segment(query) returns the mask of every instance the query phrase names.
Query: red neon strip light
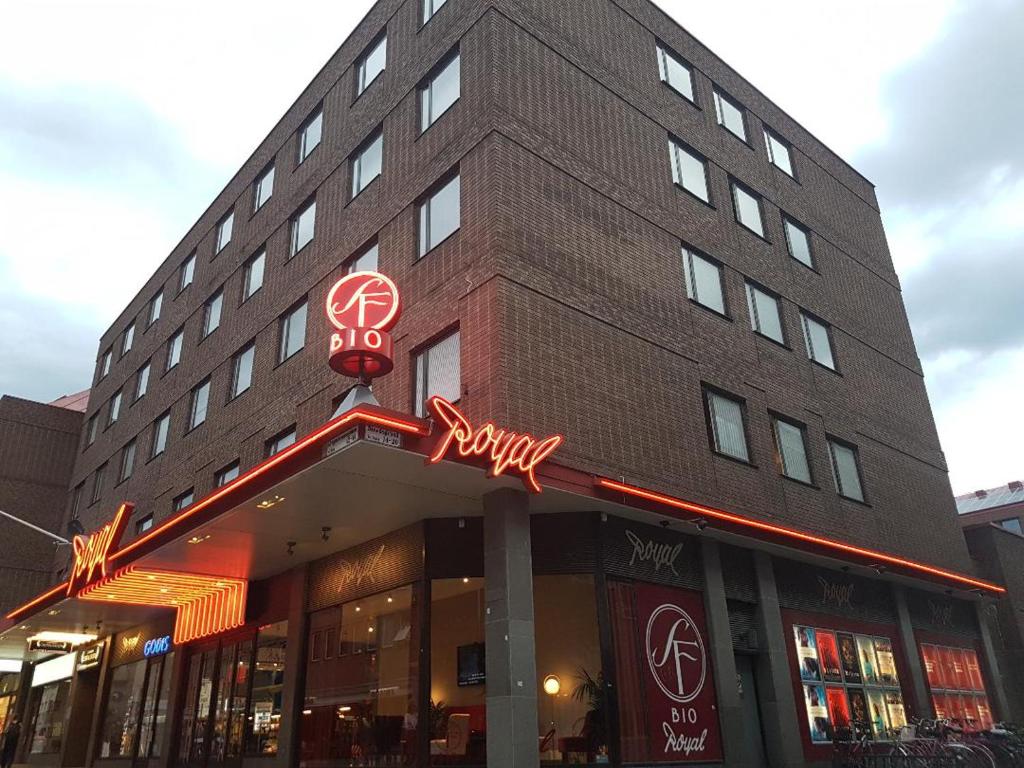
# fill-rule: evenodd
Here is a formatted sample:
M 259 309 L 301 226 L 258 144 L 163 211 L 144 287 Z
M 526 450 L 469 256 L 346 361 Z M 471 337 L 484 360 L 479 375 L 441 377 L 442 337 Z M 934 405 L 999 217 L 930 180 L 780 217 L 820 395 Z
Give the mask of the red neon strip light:
M 1001 586 L 896 556 L 841 542 L 794 529 L 755 520 L 679 499 L 659 493 L 605 478 L 595 478 L 595 483 L 601 487 L 648 500 L 707 517 L 794 539 L 850 554 L 855 554 L 878 562 L 910 569 L 966 585 L 1001 594 L 1007 591 Z
M 329 422 L 300 441 L 268 459 L 189 507 L 140 538 L 123 547 L 109 557 L 110 561 L 118 559 L 191 516 L 205 509 L 215 502 L 272 469 L 310 445 L 343 428 L 354 421 L 368 422 L 409 434 L 425 437 L 429 432 L 428 427 L 417 421 L 408 421 L 356 409 L 346 414 L 335 421 Z
M 37 605 L 44 602 L 58 594 L 67 592 L 68 582 L 62 582 L 50 590 L 38 596 L 32 600 L 12 610 L 5 618 L 13 620 Z

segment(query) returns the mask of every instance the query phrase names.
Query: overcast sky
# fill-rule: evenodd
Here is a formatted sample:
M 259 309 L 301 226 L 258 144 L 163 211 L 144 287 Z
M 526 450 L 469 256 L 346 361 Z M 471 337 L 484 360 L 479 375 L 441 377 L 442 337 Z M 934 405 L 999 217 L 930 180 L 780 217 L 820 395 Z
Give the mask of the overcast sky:
M 46 401 L 89 385 L 100 336 L 370 7 L 371 0 L 301 0 L 273 3 L 254 0 L 107 0 L 6 0 L 0 44 L 0 392 Z M 1024 383 L 1024 143 L 1019 136 L 1024 114 L 1019 81 L 1024 77 L 1024 0 L 719 0 L 703 3 L 663 0 L 663 8 L 878 186 L 886 229 L 909 309 L 955 491 L 962 492 L 1024 478 L 1024 410 L 1019 399 Z

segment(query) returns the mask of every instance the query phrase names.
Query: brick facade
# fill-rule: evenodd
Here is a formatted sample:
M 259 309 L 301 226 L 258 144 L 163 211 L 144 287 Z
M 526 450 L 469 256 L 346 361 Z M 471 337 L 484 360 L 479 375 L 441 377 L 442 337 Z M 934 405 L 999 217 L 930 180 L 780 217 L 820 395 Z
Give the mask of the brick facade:
M 343 262 L 376 236 L 381 267 L 402 289 L 406 311 L 395 331 L 397 370 L 375 388 L 382 405 L 412 411 L 412 352 L 450 328 L 461 329 L 462 406 L 472 420 L 487 417 L 538 433 L 565 432 L 562 460 L 575 467 L 660 488 L 689 498 L 955 568 L 969 568 L 924 383 L 871 185 L 647 0 L 450 0 L 422 27 L 419 0 L 380 0 L 102 338 L 97 355 L 114 348 L 111 374 L 96 382 L 88 416 L 99 412 L 100 433 L 91 447 L 80 443 L 72 485 L 83 484 L 87 502 L 95 469 L 108 461 L 104 492 L 81 514 L 87 528 L 102 523 L 125 497 L 138 503 L 136 515 L 167 516 L 174 496 L 194 486 L 197 499 L 212 488 L 214 472 L 238 458 L 244 471 L 263 458 L 265 441 L 295 422 L 301 435 L 326 420 L 347 384 L 325 365 L 329 330 L 320 307 Z M 701 384 L 717 386 L 746 399 L 753 466 L 722 459 L 709 451 Z M 458 166 L 461 176 L 461 230 L 417 261 L 416 202 L 436 181 Z M 684 241 L 724 264 L 728 319 L 687 301 L 679 250 Z M 457 45 L 461 55 L 461 97 L 457 105 L 420 136 L 417 85 Z M 807 424 L 815 488 L 781 478 L 775 462 L 769 409 Z M 671 133 L 708 157 L 711 206 L 673 187 L 666 145 Z M 743 286 L 748 277 L 782 295 L 787 348 L 752 334 Z M 835 492 L 825 434 L 858 446 L 869 505 L 843 500 Z M 383 175 L 351 201 L 349 155 L 383 125 Z M 806 359 L 799 310 L 806 309 L 831 324 L 839 375 Z M 661 40 L 695 67 L 696 106 L 661 84 L 654 51 Z M 277 365 L 278 316 L 305 296 L 310 304 L 305 350 Z M 736 224 L 728 184 L 732 176 L 764 197 L 765 240 Z M 356 99 L 353 62 L 386 26 L 388 37 L 387 71 Z M 712 85 L 720 86 L 746 108 L 747 145 L 716 124 Z M 811 229 L 816 271 L 788 257 L 780 210 Z M 315 240 L 289 260 L 289 218 L 314 194 L 317 203 Z M 254 387 L 228 403 L 232 354 L 255 338 Z M 771 165 L 765 153 L 762 123 L 792 143 L 797 182 Z M 241 303 L 242 264 L 266 243 L 266 284 L 253 298 Z M 323 142 L 298 166 L 296 130 L 323 103 Z M 186 435 L 190 390 L 211 375 L 209 417 Z M 252 183 L 272 159 L 277 165 L 273 198 L 252 215 Z M 224 286 L 222 324 L 210 337 L 200 340 L 204 301 Z M 148 462 L 153 420 L 171 409 L 168 451 Z M 167 339 L 181 326 L 185 329 L 182 363 L 163 376 Z M 136 468 L 128 482 L 115 487 L 120 450 L 137 439 Z M 234 239 L 214 256 L 214 225 L 234 206 Z M 195 250 L 196 281 L 177 296 L 178 267 Z M 147 395 L 132 404 L 136 370 L 149 359 L 153 365 Z M 145 330 L 148 301 L 161 287 L 165 294 L 161 319 Z M 104 431 L 108 400 L 123 387 L 122 418 Z M 121 334 L 133 319 L 137 329 L 132 351 L 117 360 Z

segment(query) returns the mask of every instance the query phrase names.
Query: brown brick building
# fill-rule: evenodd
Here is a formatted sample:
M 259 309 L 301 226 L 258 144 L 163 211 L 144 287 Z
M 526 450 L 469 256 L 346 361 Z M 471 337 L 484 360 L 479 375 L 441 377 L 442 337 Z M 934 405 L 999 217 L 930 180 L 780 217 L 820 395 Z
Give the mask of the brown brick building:
M 355 758 L 383 764 L 528 765 L 583 757 L 589 763 L 677 760 L 783 766 L 828 759 L 834 733 L 855 727 L 883 738 L 913 714 L 939 713 L 981 725 L 1006 708 L 981 604 L 1001 589 L 973 575 L 872 185 L 647 0 L 380 0 L 102 338 L 68 513 L 98 530 L 127 499 L 136 506 L 111 564 L 242 580 L 250 586 L 243 633 L 186 645 L 158 664 L 122 647 L 158 639 L 168 615 L 89 601 L 74 580 L 13 614 L 0 652 L 50 624 L 38 613 L 51 604 L 74 606 L 79 624 L 100 621 L 101 669 L 37 685 L 23 694 L 37 762 L 65 765 L 117 758 L 197 765 L 274 755 L 278 765 Z M 374 386 L 380 408 L 331 419 L 349 385 L 325 364 L 331 330 L 322 313 L 329 288 L 352 266 L 389 275 L 402 291 L 403 314 L 395 330 L 395 371 Z M 454 462 L 423 468 L 439 434 L 426 435 L 424 400 L 434 394 L 456 403 L 468 419 L 565 439 L 543 474 L 544 494 L 527 496 L 518 484 Z M 98 709 L 90 726 L 55 742 L 38 702 L 59 698 L 73 712 L 86 694 L 171 703 L 161 733 L 111 703 Z M 268 704 L 258 683 L 215 675 L 236 662 L 265 676 L 289 670 Z M 664 665 L 680 642 L 697 648 L 669 680 Z M 408 672 L 384 675 L 408 644 Z M 355 671 L 356 658 L 384 660 Z

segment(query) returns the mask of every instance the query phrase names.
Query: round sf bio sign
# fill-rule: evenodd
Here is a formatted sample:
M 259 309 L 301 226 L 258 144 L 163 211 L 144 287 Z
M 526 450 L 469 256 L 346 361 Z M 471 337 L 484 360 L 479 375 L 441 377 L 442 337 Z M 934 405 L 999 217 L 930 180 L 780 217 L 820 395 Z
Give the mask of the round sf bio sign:
M 394 345 L 389 332 L 397 322 L 401 313 L 401 300 L 396 286 L 390 278 L 377 272 L 364 271 L 348 274 L 337 282 L 328 293 L 325 309 L 328 319 L 337 330 L 330 338 L 330 365 L 336 372 L 366 381 L 389 373 L 394 367 L 393 359 Z

